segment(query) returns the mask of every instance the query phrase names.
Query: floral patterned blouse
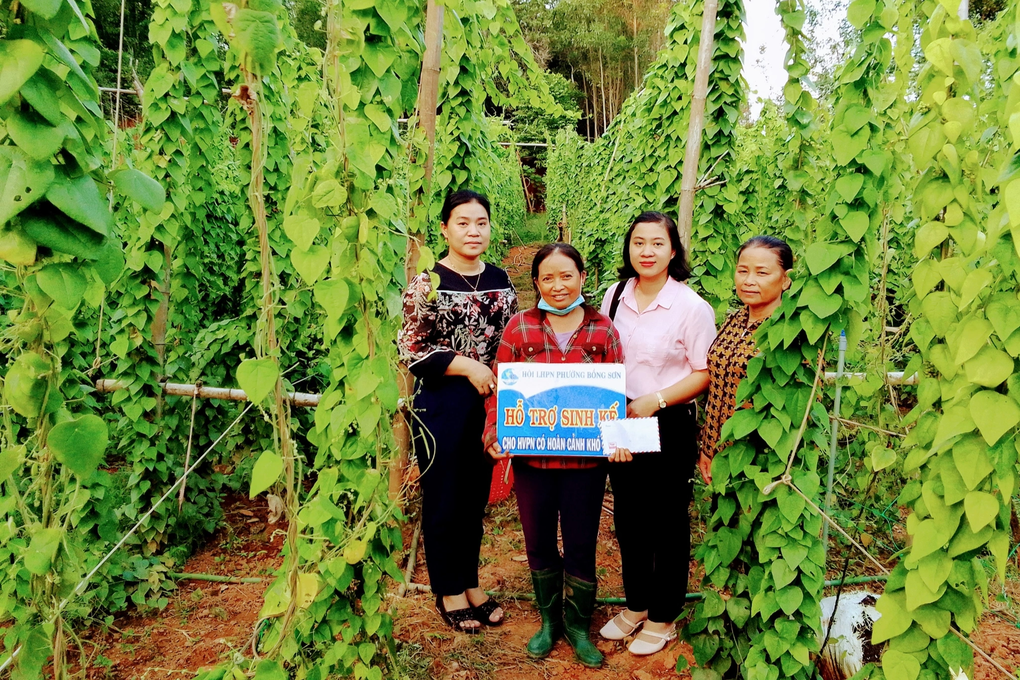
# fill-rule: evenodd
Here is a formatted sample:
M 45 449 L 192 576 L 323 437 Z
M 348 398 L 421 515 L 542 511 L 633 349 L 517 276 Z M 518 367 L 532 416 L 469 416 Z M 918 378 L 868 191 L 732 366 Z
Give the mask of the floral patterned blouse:
M 708 368 L 711 380 L 705 406 L 706 420 L 700 434 L 700 450 L 702 455 L 711 458 L 722 448 L 719 438 L 723 424 L 732 416 L 736 408 L 736 393 L 741 380 L 745 377 L 748 361 L 758 353 L 754 338 L 755 332 L 761 324 L 761 320 L 748 323 L 749 309 L 745 307 L 730 315 L 724 323 L 708 352 Z
M 398 347 L 401 358 L 417 378 L 431 378 L 443 376 L 456 355 L 462 355 L 490 366 L 494 361 L 503 331 L 510 318 L 518 311 L 517 294 L 506 272 L 488 263 L 480 274 L 466 277 L 440 263 L 433 268 L 440 280 L 434 292 L 429 272 L 425 272 L 413 278 L 403 296 L 403 323 L 398 335 Z

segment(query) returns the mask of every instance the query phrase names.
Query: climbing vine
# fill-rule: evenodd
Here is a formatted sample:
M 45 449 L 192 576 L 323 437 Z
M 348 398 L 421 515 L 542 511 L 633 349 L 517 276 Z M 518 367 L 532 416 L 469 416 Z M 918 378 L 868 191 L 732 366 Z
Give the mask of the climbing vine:
M 57 678 L 66 677 L 65 655 L 72 632 L 65 627 L 65 608 L 86 587 L 85 575 L 103 544 L 96 541 L 94 520 L 79 525 L 92 494 L 92 483 L 105 456 L 109 434 L 104 420 L 76 405 L 84 376 L 74 368 L 74 318 L 84 307 L 100 307 L 108 287 L 120 274 L 124 261 L 106 193 L 111 187 L 148 210 L 163 205 L 163 187 L 134 168 L 121 167 L 107 175 L 101 169 L 106 130 L 98 105 L 99 91 L 90 71 L 96 62 L 96 27 L 77 3 L 69 1 L 16 3 L 0 13 L 7 34 L 0 42 L 0 106 L 6 135 L 0 150 L 0 256 L 14 272 L 16 305 L 1 342 L 9 361 L 3 384 L 3 424 L 0 454 L 0 550 L 5 573 L 0 586 L 0 616 L 13 622 L 4 630 L 2 664 L 20 678 L 39 678 L 48 662 Z M 73 612 L 86 613 L 88 608 L 76 601 Z
M 995 62 L 996 88 L 1005 97 L 991 100 L 997 121 L 1009 141 L 999 153 L 1001 174 L 989 173 L 979 150 L 984 131 L 978 121 L 986 92 L 983 57 L 973 24 L 957 16 L 958 2 L 923 3 L 926 24 L 920 40 L 925 60 L 918 77 L 919 110 L 910 128 L 910 146 L 915 164 L 923 172 L 914 192 L 914 206 L 922 226 L 915 232 L 914 251 L 919 260 L 912 274 L 915 297 L 910 304 L 917 318 L 909 332 L 934 375 L 924 377 L 918 387 L 918 404 L 907 418 L 915 425 L 904 443 L 903 474 L 918 475 L 902 492 L 900 501 L 912 504 L 906 530 L 914 537 L 910 550 L 894 569 L 877 606 L 882 615 L 875 629 L 875 642 L 890 641 L 881 663 L 886 677 L 897 680 L 940 677 L 961 671 L 972 673 L 973 653 L 953 631 L 970 634 L 987 605 L 988 579 L 979 557 L 991 551 L 1000 579 L 1004 579 L 1009 549 L 1009 500 L 1015 491 L 1017 455 L 1013 440 L 1020 415 L 1013 383 L 1014 359 L 1019 354 L 1016 313 L 1017 267 L 1016 228 L 1020 221 L 1020 184 L 1013 169 L 1018 137 L 1009 117 L 1016 115 L 1016 34 L 999 44 Z
M 825 214 L 816 226 L 813 242 L 806 249 L 781 306 L 759 328 L 756 338 L 762 353 L 750 361 L 736 401 L 749 406 L 736 412 L 723 427 L 720 440 L 733 442 L 712 459 L 711 508 L 706 537 L 696 556 L 705 566 L 704 597 L 685 633 L 692 642 L 702 678 L 718 678 L 736 671 L 748 678 L 811 677 L 814 673 L 811 657 L 819 646 L 820 598 L 825 577 L 825 550 L 821 543 L 819 453 L 825 446 L 828 416 L 816 401 L 828 336 L 845 330 L 852 346 L 861 332 L 861 313 L 870 303 L 870 261 L 882 212 L 881 198 L 890 161 L 878 115 L 892 50 L 888 35 L 897 18 L 896 10 L 879 3 L 857 1 L 850 6 L 849 22 L 866 36 L 841 71 L 830 133 L 837 175 L 826 197 Z

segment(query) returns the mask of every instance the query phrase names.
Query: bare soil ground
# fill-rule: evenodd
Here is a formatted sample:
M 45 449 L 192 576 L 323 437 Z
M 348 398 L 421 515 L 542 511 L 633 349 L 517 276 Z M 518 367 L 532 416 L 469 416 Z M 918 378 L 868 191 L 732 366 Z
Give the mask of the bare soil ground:
M 266 524 L 268 512 L 264 499 L 252 501 L 237 494 L 226 499 L 227 525 L 181 569 L 186 572 L 264 578 L 261 584 L 233 584 L 181 581 L 166 610 L 144 614 L 134 610 L 117 617 L 111 626 L 96 625 L 81 634 L 83 647 L 90 661 L 83 677 L 93 680 L 181 680 L 232 655 L 250 653 L 250 641 L 270 575 L 281 564 L 282 526 Z M 408 680 L 515 680 L 534 679 L 581 680 L 689 678 L 689 672 L 675 672 L 678 656 L 694 661 L 689 645 L 679 641 L 652 657 L 632 657 L 623 643 L 596 642 L 607 658 L 603 669 L 589 670 L 574 661 L 569 646 L 561 640 L 549 658 L 538 662 L 528 658 L 523 648 L 540 620 L 531 600 L 514 598 L 532 591 L 514 496 L 488 509 L 480 572 L 483 588 L 499 591 L 506 613 L 506 624 L 472 636 L 455 633 L 437 615 L 431 593 L 411 591 L 397 598 L 395 584 L 390 585 L 390 610 L 394 617 L 399 659 Z M 991 606 L 973 640 L 1009 670 L 1020 665 L 1020 585 L 1014 571 L 1005 591 L 991 592 Z M 612 528 L 612 516 L 607 510 L 602 517 L 597 558 L 600 597 L 622 597 L 619 554 Z M 975 680 L 996 680 L 1003 677 L 991 664 L 979 658 L 975 666 Z M 413 583 L 428 584 L 423 539 L 419 546 Z M 620 609 L 619 605 L 601 605 L 596 612 L 593 633 Z M 700 575 L 696 562 L 691 562 L 691 589 L 696 591 Z M 406 526 L 405 545 L 409 545 L 413 524 Z
M 232 653 L 244 653 L 253 632 L 264 592 L 282 561 L 280 554 L 285 526 L 267 524 L 268 508 L 265 497 L 250 501 L 243 495 L 230 495 L 225 502 L 227 525 L 221 528 L 204 549 L 188 560 L 182 572 L 264 578 L 262 583 L 240 584 L 181 580 L 165 610 L 146 613 L 133 609 L 117 617 L 111 626 L 94 626 L 81 634 L 82 646 L 90 661 L 85 676 L 91 680 L 146 680 L 191 678 L 197 670 L 214 665 Z

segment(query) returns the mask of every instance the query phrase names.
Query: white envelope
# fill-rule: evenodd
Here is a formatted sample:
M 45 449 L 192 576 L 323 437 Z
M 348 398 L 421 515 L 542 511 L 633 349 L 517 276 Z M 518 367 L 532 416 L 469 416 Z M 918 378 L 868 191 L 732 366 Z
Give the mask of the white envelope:
M 618 448 L 624 448 L 633 453 L 660 452 L 661 448 L 658 419 L 654 417 L 645 418 L 630 418 L 614 420 L 607 420 L 600 422 L 603 453 L 608 456 Z

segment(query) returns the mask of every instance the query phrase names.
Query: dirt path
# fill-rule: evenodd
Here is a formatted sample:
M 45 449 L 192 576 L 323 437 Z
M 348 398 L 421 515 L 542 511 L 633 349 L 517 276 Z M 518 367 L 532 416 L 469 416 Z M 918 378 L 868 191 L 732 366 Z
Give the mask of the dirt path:
M 247 647 L 262 604 L 263 593 L 282 561 L 280 554 L 285 524 L 267 524 L 268 507 L 264 497 L 251 501 L 241 495 L 230 495 L 223 504 L 228 524 L 220 529 L 205 548 L 188 560 L 182 572 L 263 578 L 261 583 L 235 584 L 182 580 L 171 596 L 169 605 L 162 611 L 143 614 L 134 608 L 114 619 L 112 624 L 95 626 L 82 633 L 82 645 L 90 662 L 86 675 L 90 680 L 147 680 L 192 678 L 196 670 L 215 665 L 233 653 L 251 654 Z
M 523 650 L 529 638 L 537 629 L 540 618 L 531 601 L 502 598 L 506 614 L 506 624 L 473 636 L 457 634 L 446 626 L 435 611 L 433 597 L 427 592 L 408 592 L 407 596 L 394 599 L 395 637 L 402 642 L 408 657 L 418 659 L 408 670 L 408 679 L 443 678 L 451 680 L 515 680 L 529 678 L 562 678 L 566 680 L 600 680 L 612 678 L 633 678 L 643 680 L 678 677 L 675 671 L 678 654 L 694 661 L 689 645 L 678 642 L 659 654 L 649 657 L 636 657 L 628 653 L 624 644 L 601 640 L 596 643 L 607 659 L 603 669 L 588 669 L 575 662 L 569 646 L 561 640 L 550 657 L 540 661 L 531 660 Z M 512 497 L 490 508 L 486 519 L 481 558 L 480 579 L 484 588 L 505 593 L 532 593 L 532 587 L 524 550 L 523 534 L 516 510 L 516 499 Z M 600 597 L 619 597 L 623 594 L 619 555 L 612 527 L 612 516 L 607 510 L 602 517 L 597 555 Z M 598 606 L 593 627 L 593 639 L 597 639 L 597 630 L 620 609 L 620 605 Z M 428 583 L 423 544 L 419 549 L 413 582 Z M 679 677 L 690 677 L 686 672 Z
M 534 306 L 536 297 L 531 276 L 531 265 L 535 254 L 539 250 L 539 246 L 518 246 L 511 248 L 509 254 L 503 261 L 503 265 L 516 289 L 519 297 L 519 306 L 521 310 L 529 309 Z

